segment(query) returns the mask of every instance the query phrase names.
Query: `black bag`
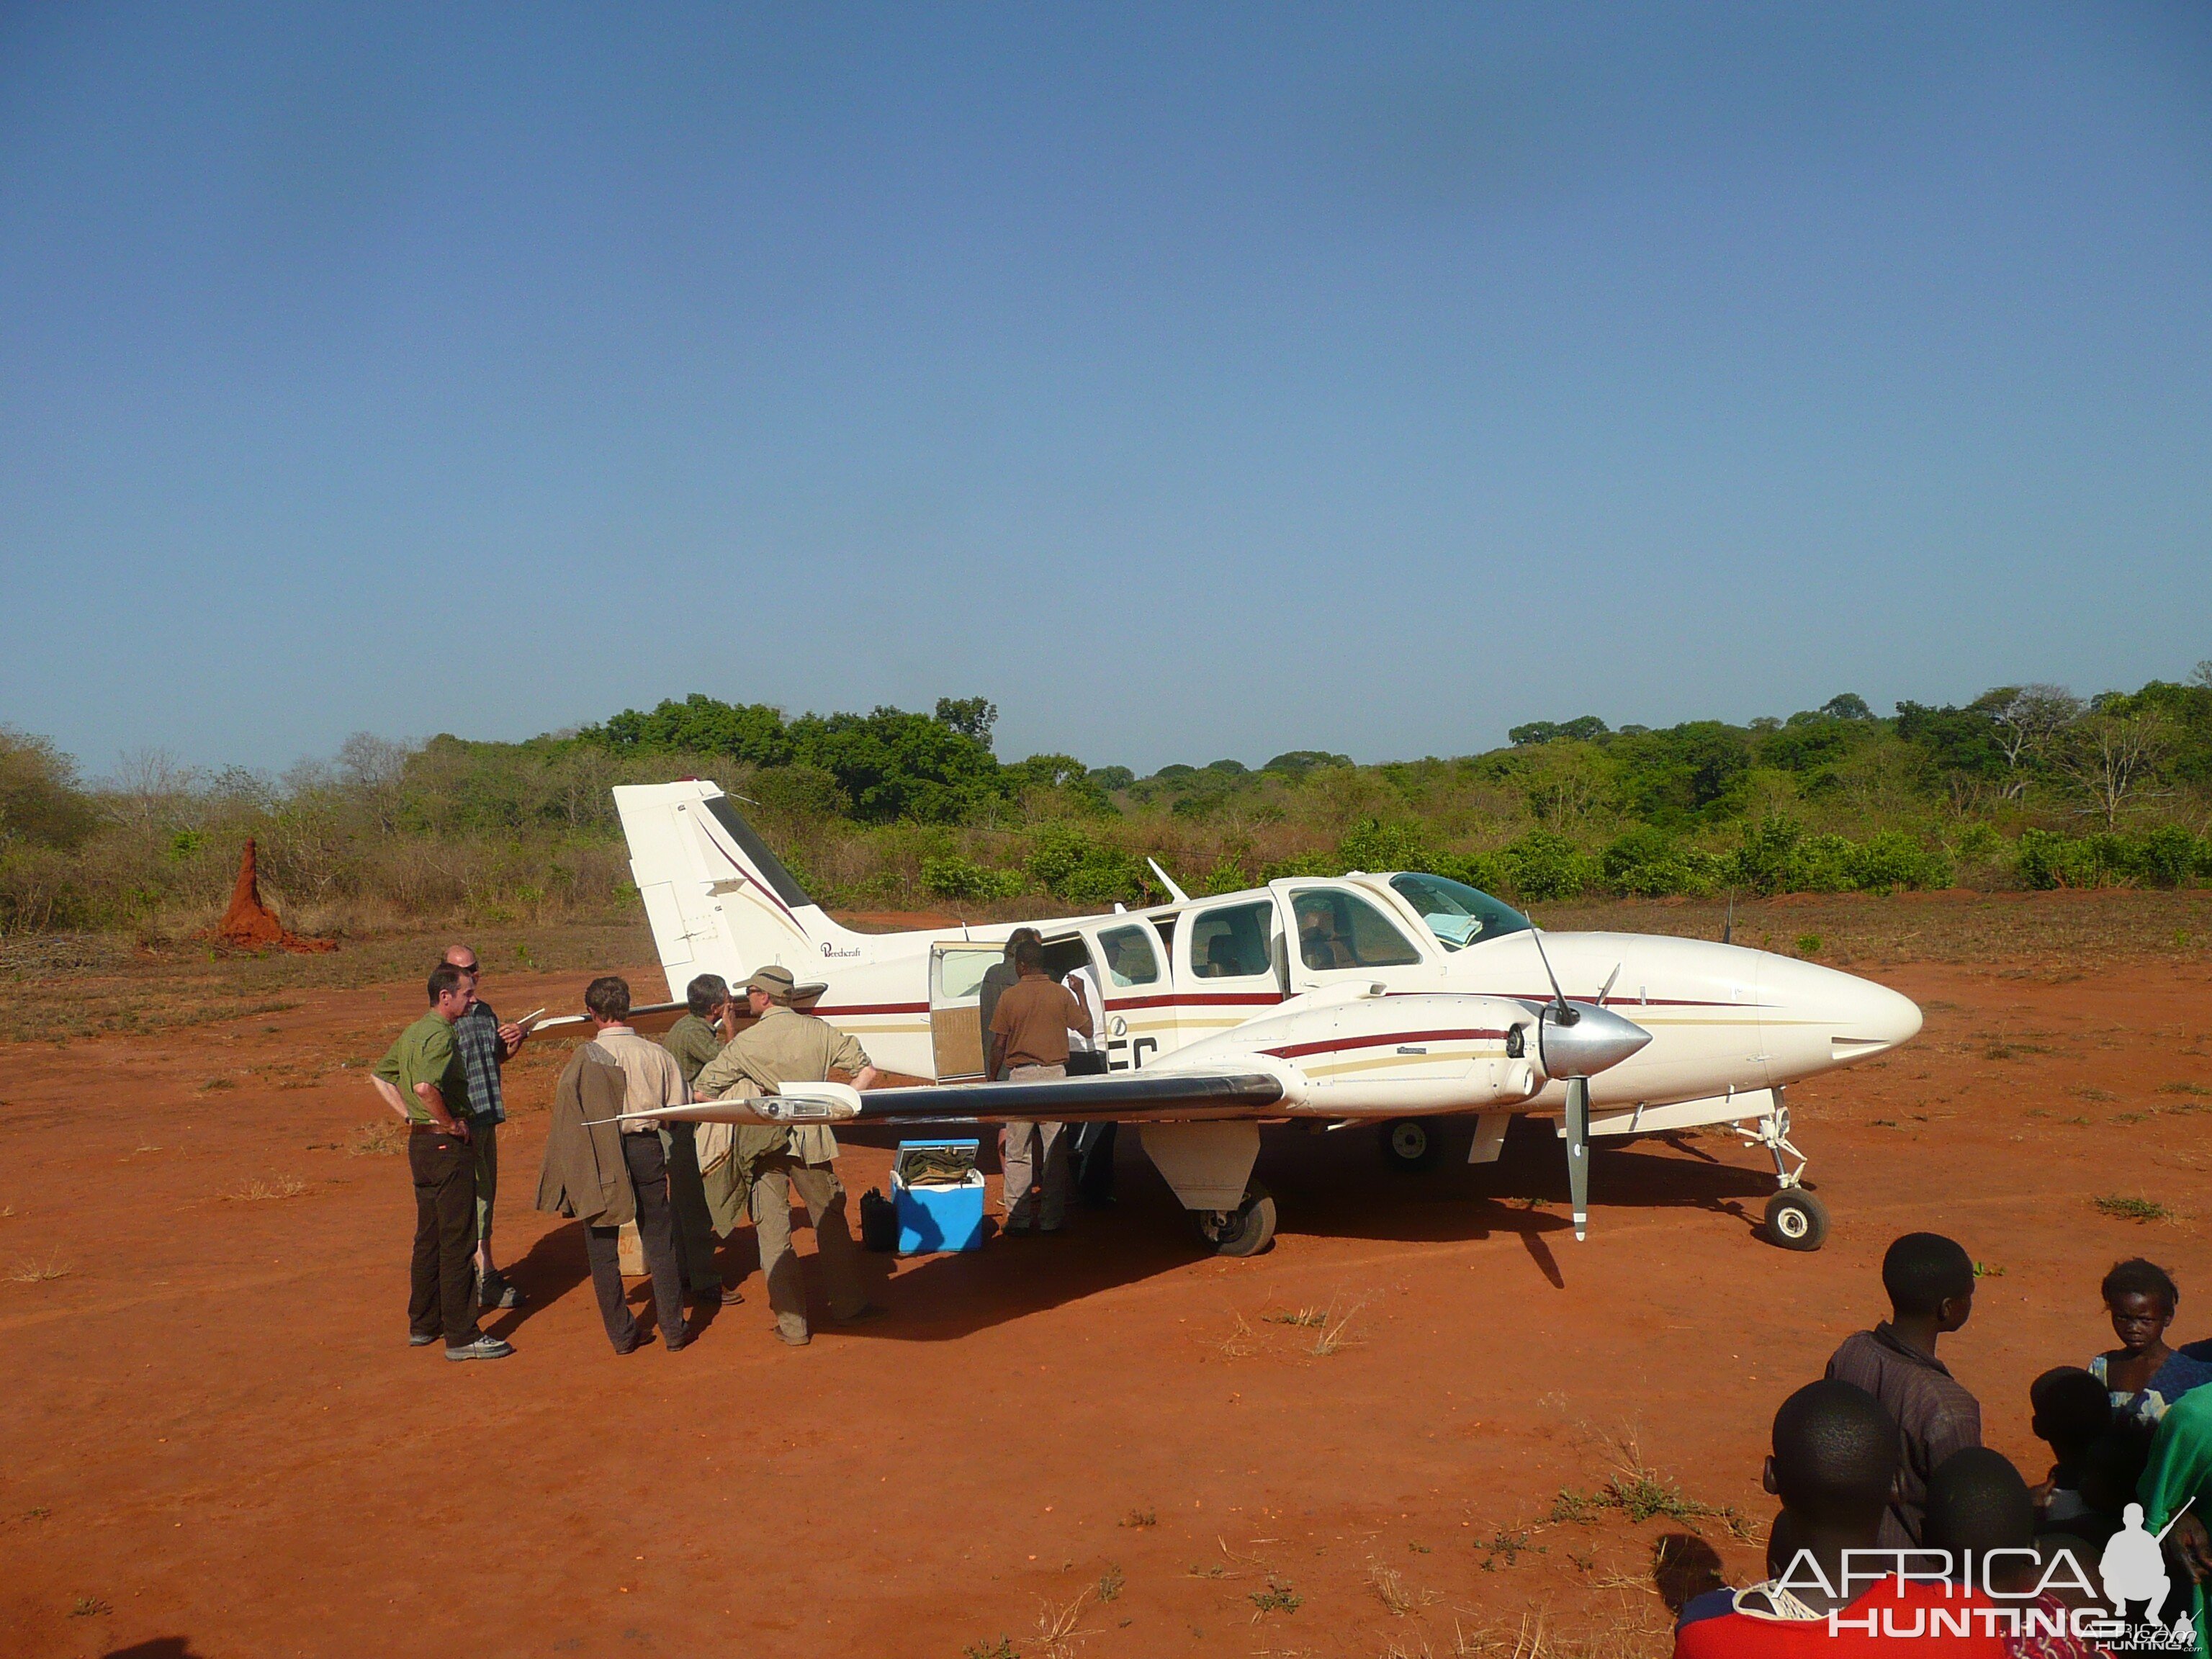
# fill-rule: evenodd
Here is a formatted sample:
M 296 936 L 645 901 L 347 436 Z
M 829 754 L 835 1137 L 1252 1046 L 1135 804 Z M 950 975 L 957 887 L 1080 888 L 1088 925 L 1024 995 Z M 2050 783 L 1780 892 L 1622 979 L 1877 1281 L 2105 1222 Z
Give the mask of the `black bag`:
M 1096 1050 L 1085 1051 L 1071 1051 L 1066 1064 L 1066 1073 L 1070 1077 L 1106 1075 L 1109 1070 L 1109 1056 L 1103 1052 Z
M 900 1230 L 896 1205 L 874 1187 L 861 1195 L 859 1203 L 861 1239 L 865 1249 L 878 1253 L 895 1253 L 897 1249 Z

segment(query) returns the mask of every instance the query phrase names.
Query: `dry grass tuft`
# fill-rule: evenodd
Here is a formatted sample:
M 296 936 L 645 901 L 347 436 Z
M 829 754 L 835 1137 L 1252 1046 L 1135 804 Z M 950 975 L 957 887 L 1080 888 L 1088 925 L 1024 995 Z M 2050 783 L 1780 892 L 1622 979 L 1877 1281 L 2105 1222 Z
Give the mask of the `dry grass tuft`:
M 1156 1508 L 1137 1509 L 1133 1508 L 1116 1524 L 1124 1528 L 1143 1528 L 1157 1527 L 1159 1523 Z
M 106 1614 L 112 1612 L 112 1605 L 104 1599 L 91 1595 L 79 1595 L 73 1603 L 70 1612 L 72 1617 L 85 1617 Z
M 2164 1204 L 2142 1196 L 2105 1195 L 2094 1198 L 2094 1206 L 2106 1215 L 2139 1222 L 2167 1221 L 2176 1219 L 2175 1212 Z
M 23 1262 L 10 1271 L 9 1277 L 15 1282 L 27 1284 L 50 1281 L 65 1277 L 71 1270 L 70 1267 L 58 1262 L 58 1249 L 43 1264 L 32 1261 Z
M 393 1156 L 404 1150 L 406 1129 L 395 1120 L 387 1119 L 357 1126 L 349 1133 L 344 1149 L 349 1156 Z
M 1033 1659 L 1073 1659 L 1077 1643 L 1091 1632 L 1078 1628 L 1078 1622 L 1089 1592 L 1088 1589 L 1061 1608 L 1056 1610 L 1042 1597 L 1036 1623 L 1036 1647 Z
M 1259 1350 L 1258 1334 L 1242 1314 L 1231 1311 L 1233 1324 L 1229 1332 L 1212 1345 L 1226 1358 L 1237 1358 L 1248 1357 Z
M 1394 1617 L 1403 1617 L 1417 1612 L 1425 1606 L 1440 1598 L 1437 1593 L 1416 1590 L 1407 1584 L 1401 1574 L 1378 1561 L 1370 1560 L 1368 1565 L 1367 1584 L 1382 1605 Z
M 1327 1310 L 1309 1305 L 1297 1310 L 1283 1310 L 1264 1314 L 1262 1317 L 1269 1322 L 1299 1328 L 1321 1328 L 1327 1324 L 1328 1316 Z
M 302 1195 L 307 1191 L 307 1184 L 304 1180 L 293 1176 L 279 1176 L 268 1181 L 253 1179 L 242 1183 L 239 1188 L 219 1195 L 224 1201 L 253 1201 L 289 1199 Z
M 1358 1340 L 1348 1335 L 1348 1328 L 1353 1318 L 1366 1304 L 1367 1298 L 1363 1297 L 1354 1303 L 1340 1316 L 1336 1315 L 1334 1303 L 1325 1313 L 1307 1352 L 1316 1357 L 1329 1357 Z

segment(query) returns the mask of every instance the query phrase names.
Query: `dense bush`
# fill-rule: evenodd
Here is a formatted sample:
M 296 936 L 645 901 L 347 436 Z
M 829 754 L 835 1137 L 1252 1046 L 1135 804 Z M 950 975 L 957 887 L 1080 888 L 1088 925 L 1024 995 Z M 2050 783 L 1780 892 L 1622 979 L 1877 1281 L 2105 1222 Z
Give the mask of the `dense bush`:
M 632 914 L 635 902 L 610 789 L 692 775 L 720 781 L 815 896 L 833 905 L 1102 908 L 1164 896 L 1145 860 L 1152 854 L 1194 893 L 1231 892 L 1278 877 L 1422 868 L 1531 904 L 1602 892 L 1640 896 L 1924 889 L 1957 881 L 2030 887 L 2188 884 L 2212 878 L 2212 666 L 2185 685 L 2160 682 L 2084 702 L 2054 686 L 2000 687 L 1960 708 L 1902 704 L 1892 720 L 1849 693 L 1785 718 L 1613 729 L 1595 716 L 1516 726 L 1506 749 L 1361 767 L 1328 750 L 1288 750 L 1255 770 L 1233 759 L 1165 766 L 1149 776 L 1055 753 L 1003 761 L 992 746 L 997 710 L 983 698 L 940 699 L 933 712 L 801 714 L 697 696 L 519 744 L 441 737 L 412 746 L 357 734 L 326 764 L 305 764 L 278 778 L 236 769 L 198 774 L 147 755 L 94 787 L 50 743 L 0 727 L 0 933 L 112 927 L 177 932 L 206 927 L 227 896 L 242 840 L 258 838 L 265 882 L 296 927 L 364 929 L 425 919 Z

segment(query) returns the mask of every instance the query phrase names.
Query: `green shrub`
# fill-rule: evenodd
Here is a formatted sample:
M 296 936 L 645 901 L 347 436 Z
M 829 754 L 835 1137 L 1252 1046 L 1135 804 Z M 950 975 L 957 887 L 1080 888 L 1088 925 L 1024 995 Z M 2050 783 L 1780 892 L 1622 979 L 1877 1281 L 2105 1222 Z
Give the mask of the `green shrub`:
M 1029 876 L 1056 897 L 1078 904 L 1102 906 L 1142 900 L 1148 883 L 1144 862 L 1123 849 L 1102 842 L 1081 829 L 1062 823 L 1046 827 L 1036 836 L 1028 863 Z
M 1601 882 L 1603 874 L 1597 860 L 1582 851 L 1565 836 L 1554 831 L 1539 829 L 1530 831 L 1503 848 L 1500 856 L 1514 891 L 1524 900 L 1540 901 L 1576 896 Z
M 921 860 L 920 873 L 922 887 L 933 896 L 943 899 L 992 902 L 1015 897 L 1027 884 L 1021 872 L 984 866 L 958 854 L 941 857 L 927 857 Z
M 1922 890 L 1948 886 L 1954 871 L 1948 857 L 1902 830 L 1884 830 L 1877 833 L 1854 848 L 1848 861 L 1853 887 L 1884 894 L 1899 888 Z

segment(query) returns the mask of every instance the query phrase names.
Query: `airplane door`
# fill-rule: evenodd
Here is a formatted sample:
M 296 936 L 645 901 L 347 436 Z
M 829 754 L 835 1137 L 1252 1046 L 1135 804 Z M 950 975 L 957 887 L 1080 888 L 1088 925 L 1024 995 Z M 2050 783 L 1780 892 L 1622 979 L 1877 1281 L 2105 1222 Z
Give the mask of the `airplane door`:
M 930 1018 L 935 1080 L 940 1082 L 981 1078 L 985 1069 L 980 1012 L 980 988 L 988 969 L 1003 958 L 1003 944 L 952 941 L 932 945 L 929 975 Z
M 1159 1054 L 1177 1047 L 1176 1013 L 1164 942 L 1151 923 L 1120 920 L 1094 924 L 1082 930 L 1091 956 L 1091 972 L 1099 987 L 1105 1013 L 1105 1030 L 1098 1035 L 1110 1071 L 1139 1069 Z
M 1179 1042 L 1186 1044 L 1235 1027 L 1285 1000 L 1284 938 L 1273 897 L 1237 900 L 1184 911 L 1177 922 L 1173 966 Z
M 1269 884 L 1281 913 L 1290 988 L 1294 994 L 1348 981 L 1367 982 L 1392 978 L 1390 971 L 1420 966 L 1427 960 L 1421 949 L 1373 897 L 1346 884 L 1285 878 Z

